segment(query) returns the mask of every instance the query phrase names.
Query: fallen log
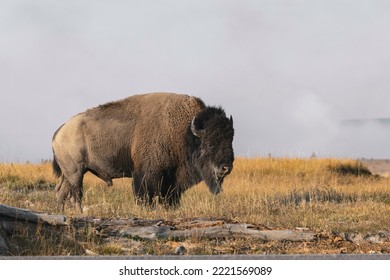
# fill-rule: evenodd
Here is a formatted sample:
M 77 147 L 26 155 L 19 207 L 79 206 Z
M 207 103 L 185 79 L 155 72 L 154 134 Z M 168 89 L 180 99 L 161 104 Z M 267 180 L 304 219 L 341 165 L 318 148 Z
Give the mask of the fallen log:
M 146 220 L 137 218 L 123 219 L 96 219 L 89 217 L 83 217 L 68 219 L 63 215 L 53 215 L 34 212 L 27 209 L 18 208 L 4 205 L 0 205 L 0 227 L 9 232 L 17 231 L 18 228 L 33 227 L 39 224 L 43 224 L 47 226 L 69 226 L 75 229 L 81 234 L 86 227 L 94 229 L 96 233 L 103 237 L 105 236 L 113 238 L 136 238 L 149 240 L 160 239 L 184 239 L 191 238 L 206 239 L 229 238 L 250 238 L 267 241 L 314 241 L 317 235 L 313 232 L 308 230 L 291 230 L 287 229 L 269 230 L 270 229 L 263 230 L 252 224 L 246 224 L 232 223 L 224 220 L 202 219 L 178 219 L 173 221 L 155 220 Z
M 4 238 L 3 238 L 0 233 L 0 256 L 8 255 L 9 251 L 9 249 L 6 243 L 5 242 Z
M 44 213 L 33 212 L 27 209 L 13 207 L 1 204 L 0 205 L 0 219 L 4 220 L 5 219 L 13 221 L 23 221 L 35 223 L 44 223 L 52 225 L 68 225 L 66 216 L 62 215 L 52 215 Z
M 138 238 L 151 240 L 154 239 L 166 239 L 170 238 L 175 239 L 196 238 L 203 239 L 230 238 L 249 238 L 267 241 L 314 241 L 316 237 L 316 233 L 309 231 L 285 230 L 263 230 L 253 229 L 253 225 L 247 224 L 231 224 L 227 223 L 221 226 L 214 226 L 181 230 L 175 230 L 173 227 L 164 225 L 160 226 L 131 227 L 125 227 L 119 230 L 120 231 L 115 230 L 117 236 L 124 237 Z
M 189 238 L 206 239 L 229 238 L 249 238 L 267 241 L 312 241 L 316 239 L 316 233 L 307 229 L 299 229 L 293 230 L 287 229 L 265 230 L 251 224 L 244 224 L 227 222 L 222 220 L 204 219 L 180 220 L 173 221 L 153 220 L 145 220 L 134 218 L 129 219 L 111 220 L 102 220 L 96 221 L 94 226 L 98 233 L 103 236 L 152 240 L 155 239 L 185 239 Z

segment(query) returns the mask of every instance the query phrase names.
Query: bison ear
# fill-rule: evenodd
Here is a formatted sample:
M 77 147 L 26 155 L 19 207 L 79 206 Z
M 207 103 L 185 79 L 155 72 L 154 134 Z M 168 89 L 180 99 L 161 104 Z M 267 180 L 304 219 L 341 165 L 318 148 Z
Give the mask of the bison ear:
M 195 117 L 194 117 L 191 122 L 191 130 L 193 134 L 197 137 L 201 138 L 204 134 L 204 129 L 200 129 L 196 127 L 195 122 Z
M 230 121 L 232 126 L 233 126 L 233 119 L 231 115 L 230 117 Z

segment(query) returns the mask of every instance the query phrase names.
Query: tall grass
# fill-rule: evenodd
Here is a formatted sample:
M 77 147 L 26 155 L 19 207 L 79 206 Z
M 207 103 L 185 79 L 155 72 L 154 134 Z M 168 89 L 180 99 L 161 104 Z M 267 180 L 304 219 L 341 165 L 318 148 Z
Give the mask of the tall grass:
M 102 181 L 90 174 L 86 174 L 84 181 L 84 215 L 102 217 L 135 217 L 168 219 L 198 217 L 216 217 L 245 222 L 264 224 L 271 227 L 281 227 L 304 226 L 320 228 L 326 226 L 337 227 L 337 221 L 332 221 L 345 208 L 352 212 L 372 212 L 369 218 L 372 223 L 383 220 L 376 208 L 383 206 L 386 210 L 390 203 L 389 179 L 366 175 L 370 172 L 355 161 L 328 159 L 267 159 L 257 158 L 251 159 L 239 158 L 235 161 L 233 173 L 226 178 L 222 193 L 216 197 L 210 194 L 207 187 L 202 183 L 192 188 L 184 194 L 181 205 L 176 209 L 167 209 L 162 206 L 151 208 L 136 205 L 131 188 L 131 179 L 126 178 L 114 180 L 114 187 L 107 187 Z M 0 203 L 51 213 L 56 213 L 54 188 L 57 181 L 52 175 L 50 163 L 43 164 L 0 164 Z M 66 210 L 68 215 L 78 215 L 67 205 Z M 351 223 L 347 225 L 353 227 L 357 223 Z M 328 215 L 331 211 L 335 215 Z
M 122 179 L 114 180 L 114 187 L 108 187 L 99 179 L 90 174 L 86 174 L 84 181 L 83 216 L 89 216 L 106 218 L 119 217 L 136 217 L 150 219 L 167 219 L 204 217 L 219 218 L 234 221 L 262 225 L 272 228 L 285 228 L 306 227 L 322 231 L 349 231 L 365 233 L 390 228 L 390 192 L 389 179 L 370 175 L 369 171 L 358 162 L 350 160 L 322 159 L 288 159 L 238 158 L 234 163 L 234 169 L 225 181 L 222 194 L 214 197 L 203 183 L 193 187 L 184 194 L 180 206 L 174 210 L 158 205 L 154 208 L 142 207 L 136 204 L 131 188 L 131 179 Z M 56 213 L 54 186 L 58 180 L 52 176 L 50 162 L 41 164 L 0 164 L 0 203 L 50 213 Z M 66 205 L 66 214 L 72 216 L 80 216 Z

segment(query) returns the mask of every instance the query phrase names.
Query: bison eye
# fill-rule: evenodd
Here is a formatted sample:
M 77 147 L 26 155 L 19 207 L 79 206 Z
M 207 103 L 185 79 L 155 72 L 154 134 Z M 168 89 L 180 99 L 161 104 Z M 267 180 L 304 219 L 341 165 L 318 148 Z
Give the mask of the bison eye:
M 213 149 L 214 147 L 214 145 L 212 144 L 207 144 L 207 148 L 209 149 Z

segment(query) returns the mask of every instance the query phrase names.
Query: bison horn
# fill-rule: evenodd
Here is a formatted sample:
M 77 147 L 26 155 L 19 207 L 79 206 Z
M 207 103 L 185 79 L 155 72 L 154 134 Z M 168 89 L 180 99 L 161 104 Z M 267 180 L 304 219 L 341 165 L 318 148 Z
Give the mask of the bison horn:
M 201 129 L 196 128 L 195 121 L 195 117 L 194 117 L 191 122 L 191 130 L 194 135 L 200 138 L 204 135 L 204 131 L 205 130 Z
M 231 115 L 230 118 L 231 125 L 233 125 L 233 119 Z

